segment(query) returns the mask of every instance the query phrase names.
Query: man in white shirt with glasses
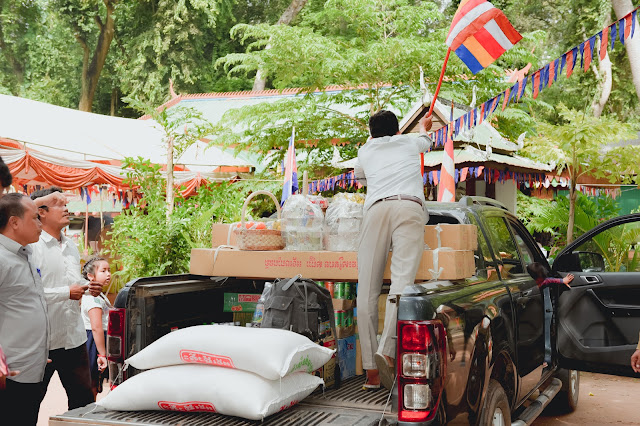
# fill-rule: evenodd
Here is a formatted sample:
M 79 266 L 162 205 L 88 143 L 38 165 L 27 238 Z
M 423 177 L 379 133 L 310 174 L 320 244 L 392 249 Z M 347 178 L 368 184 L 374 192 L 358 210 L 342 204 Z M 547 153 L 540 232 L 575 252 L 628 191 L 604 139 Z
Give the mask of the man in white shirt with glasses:
M 77 248 L 73 242 L 62 234 L 62 230 L 69 224 L 69 213 L 66 205 L 40 205 L 39 212 L 42 224 L 42 233 L 38 242 L 32 245 L 34 253 L 33 258 L 36 266 L 40 272 L 47 304 L 51 335 L 49 349 L 49 358 L 53 361 L 47 365 L 43 381 L 42 398 L 44 398 L 51 377 L 56 370 L 67 393 L 69 410 L 82 407 L 94 401 L 91 385 L 88 355 L 85 343 L 87 337 L 82 319 L 79 301 L 90 285 L 85 283 L 81 275 L 80 258 Z M 53 187 L 32 193 L 31 198 L 35 200 L 55 192 L 63 192 L 58 188 Z M 92 295 L 100 294 L 101 286 L 97 285 L 91 288 Z

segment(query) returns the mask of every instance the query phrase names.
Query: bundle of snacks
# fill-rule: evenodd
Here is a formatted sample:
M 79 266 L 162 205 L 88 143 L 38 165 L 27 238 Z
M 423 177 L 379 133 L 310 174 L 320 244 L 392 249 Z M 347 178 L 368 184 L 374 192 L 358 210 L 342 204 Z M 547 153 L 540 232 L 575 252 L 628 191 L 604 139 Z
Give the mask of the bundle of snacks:
M 356 193 L 340 193 L 335 195 L 326 212 L 324 234 L 325 248 L 330 251 L 357 251 L 359 241 L 360 229 L 362 222 L 364 202 L 365 198 L 364 194 Z
M 285 250 L 302 251 L 319 251 L 323 250 L 323 233 L 324 215 L 319 205 L 312 202 L 309 198 L 302 195 L 293 195 L 287 199 L 282 212 L 282 231 L 285 238 Z

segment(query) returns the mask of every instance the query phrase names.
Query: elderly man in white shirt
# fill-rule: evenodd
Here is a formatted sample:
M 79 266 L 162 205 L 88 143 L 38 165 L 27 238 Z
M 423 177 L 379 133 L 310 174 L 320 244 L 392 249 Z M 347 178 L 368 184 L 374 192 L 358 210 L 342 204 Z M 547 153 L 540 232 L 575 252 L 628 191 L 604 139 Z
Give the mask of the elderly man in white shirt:
M 363 368 L 368 371 L 364 389 L 378 389 L 381 381 L 386 388 L 391 388 L 393 381 L 397 313 L 396 298 L 406 286 L 414 282 L 424 248 L 424 228 L 427 218 L 419 154 L 428 150 L 433 143 L 426 133 L 432 126 L 431 117 L 423 117 L 419 123 L 420 135 L 400 135 L 397 117 L 390 111 L 381 110 L 370 117 L 369 124 L 371 138 L 358 151 L 358 165 L 355 169 L 356 178 L 367 185 L 367 195 L 364 207 L 364 214 L 358 253 L 358 293 L 357 297 L 359 334 L 362 351 Z M 378 314 L 378 300 L 382 288 L 384 271 L 389 253 L 392 247 L 391 284 L 386 310 L 383 332 L 379 344 L 377 340 Z
M 90 286 L 86 284 L 81 275 L 80 258 L 77 248 L 73 242 L 62 234 L 62 229 L 69 224 L 67 205 L 58 205 L 48 206 L 44 205 L 39 207 L 39 211 L 43 231 L 38 242 L 33 245 L 34 261 L 41 275 L 47 304 L 51 335 L 49 349 L 49 358 L 53 361 L 46 367 L 42 395 L 43 399 L 54 371 L 58 371 L 60 379 L 67 393 L 69 410 L 84 406 L 94 401 L 91 385 L 88 357 L 85 342 L 87 338 L 82 318 L 79 300 Z M 30 197 L 34 200 L 55 192 L 62 192 L 59 188 L 54 187 L 34 192 Z M 100 285 L 91 287 L 94 295 L 100 294 Z
M 41 230 L 37 207 L 34 202 L 22 194 L 8 194 L 0 199 L 0 342 L 6 356 L 6 371 L 0 374 L 0 419 L 12 425 L 36 425 L 41 399 L 41 391 L 48 351 L 48 338 L 47 307 L 40 278 L 36 268 L 31 261 L 32 252 L 28 244 L 38 241 Z

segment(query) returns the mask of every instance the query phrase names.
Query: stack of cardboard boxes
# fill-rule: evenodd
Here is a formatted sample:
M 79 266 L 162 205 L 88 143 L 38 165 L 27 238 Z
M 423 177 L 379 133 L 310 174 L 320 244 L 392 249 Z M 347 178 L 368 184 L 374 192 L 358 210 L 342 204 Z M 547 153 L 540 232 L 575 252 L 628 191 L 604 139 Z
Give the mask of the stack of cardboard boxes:
M 336 325 L 336 336 L 331 333 L 318 344 L 337 350 L 341 379 L 346 379 L 363 373 L 357 327 L 356 290 L 358 276 L 357 263 L 357 252 L 341 252 L 319 251 L 306 252 L 281 250 L 273 251 L 242 251 L 232 248 L 223 248 L 218 246 L 233 246 L 235 235 L 229 232 L 229 224 L 214 224 L 212 236 L 213 249 L 192 249 L 190 272 L 194 274 L 246 278 L 269 279 L 292 277 L 299 274 L 306 278 L 321 280 L 318 284 L 328 288 L 332 294 Z M 453 224 L 425 225 L 425 247 L 416 277 L 416 282 L 436 279 L 445 280 L 467 279 L 475 274 L 474 252 L 477 248 L 477 228 L 473 225 Z M 335 384 L 336 356 L 316 373 L 325 380 L 326 385 L 330 387 Z M 378 301 L 379 319 L 378 334 L 382 333 L 387 295 L 383 294 Z M 390 263 L 394 252 L 391 252 L 386 267 L 384 278 L 390 280 Z
M 276 250 L 270 251 L 242 251 L 231 248 L 220 248 L 221 245 L 233 244 L 233 233 L 229 234 L 229 224 L 213 224 L 213 249 L 192 249 L 190 271 L 195 274 L 215 276 L 230 276 L 244 278 L 270 279 L 292 277 L 298 274 L 316 280 L 341 281 L 357 282 L 357 252 L 301 251 Z M 475 273 L 475 263 L 473 250 L 477 249 L 477 228 L 473 225 L 443 224 L 425 226 L 425 249 L 416 276 L 417 281 L 437 279 L 455 280 L 470 277 Z M 390 261 L 394 253 L 392 251 L 385 272 L 385 279 L 390 280 Z

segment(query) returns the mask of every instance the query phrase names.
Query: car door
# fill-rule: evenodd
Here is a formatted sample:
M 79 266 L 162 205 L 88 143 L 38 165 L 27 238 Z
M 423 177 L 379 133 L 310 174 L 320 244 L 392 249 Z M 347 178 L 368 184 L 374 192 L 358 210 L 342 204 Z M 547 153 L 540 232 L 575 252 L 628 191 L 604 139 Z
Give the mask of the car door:
M 514 322 L 516 333 L 516 360 L 520 385 L 518 395 L 519 400 L 538 387 L 542 372 L 542 366 L 544 359 L 544 337 L 543 330 L 544 318 L 542 296 L 535 281 L 526 270 L 526 264 L 536 261 L 543 261 L 541 254 L 528 246 L 534 244 L 526 231 L 518 225 L 516 220 L 501 214 L 494 214 L 485 216 L 485 221 L 494 251 L 500 262 L 500 277 L 507 286 L 512 298 L 515 314 Z
M 560 365 L 565 368 L 626 376 L 640 376 L 631 370 L 630 357 L 636 348 L 640 326 L 640 213 L 619 217 L 605 222 L 580 237 L 564 249 L 557 257 L 553 265 L 553 271 L 574 274 L 575 278 L 571 284 L 572 289 L 561 292 L 558 301 L 558 334 L 557 347 Z

